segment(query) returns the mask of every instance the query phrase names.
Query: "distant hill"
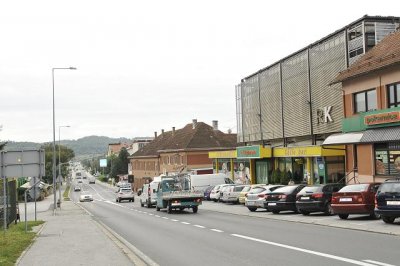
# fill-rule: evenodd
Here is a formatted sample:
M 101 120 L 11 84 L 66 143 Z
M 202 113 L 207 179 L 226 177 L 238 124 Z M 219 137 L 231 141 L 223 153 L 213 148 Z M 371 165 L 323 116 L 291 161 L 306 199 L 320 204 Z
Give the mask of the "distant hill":
M 133 140 L 126 138 L 111 138 L 103 136 L 89 136 L 74 140 L 61 140 L 61 145 L 64 145 L 71 149 L 75 152 L 75 156 L 79 158 L 86 157 L 90 157 L 102 155 L 106 154 L 108 150 L 108 144 L 112 143 L 125 142 L 130 142 Z M 25 142 L 18 142 L 8 141 L 6 147 L 5 145 L 5 150 L 21 150 L 36 149 L 40 148 L 43 143 Z

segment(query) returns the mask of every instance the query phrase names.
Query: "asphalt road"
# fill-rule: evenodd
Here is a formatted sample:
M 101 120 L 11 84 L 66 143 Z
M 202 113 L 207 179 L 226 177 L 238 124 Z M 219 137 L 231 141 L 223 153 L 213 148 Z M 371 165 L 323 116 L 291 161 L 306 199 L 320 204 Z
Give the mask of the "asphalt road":
M 400 265 L 399 246 L 399 237 L 395 236 L 314 225 L 302 224 L 229 214 L 200 209 L 196 215 L 191 210 L 169 214 L 164 211 L 158 212 L 153 208 L 141 208 L 137 199 L 134 204 L 129 202 L 115 203 L 115 191 L 98 184 L 90 185 L 84 179 L 83 189 L 91 191 L 94 198 L 93 202 L 79 203 L 98 220 L 102 222 L 128 241 L 146 255 L 157 264 L 162 265 L 308 265 L 379 265 L 383 266 Z M 80 192 L 72 192 L 72 199 L 77 201 Z

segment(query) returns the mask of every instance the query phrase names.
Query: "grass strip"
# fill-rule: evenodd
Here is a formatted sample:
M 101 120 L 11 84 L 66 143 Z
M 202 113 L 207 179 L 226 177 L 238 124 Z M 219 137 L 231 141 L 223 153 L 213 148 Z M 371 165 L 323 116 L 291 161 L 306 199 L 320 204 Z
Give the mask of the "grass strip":
M 0 265 L 7 266 L 15 265 L 15 263 L 20 256 L 23 251 L 31 244 L 36 233 L 31 231 L 33 226 L 37 226 L 45 222 L 41 221 L 28 221 L 28 231 L 29 232 L 25 233 L 25 223 L 21 222 L 17 224 L 10 224 L 9 229 L 5 233 L 3 232 L 0 233 Z
M 67 185 L 65 190 L 63 194 L 64 200 L 69 200 L 70 185 Z

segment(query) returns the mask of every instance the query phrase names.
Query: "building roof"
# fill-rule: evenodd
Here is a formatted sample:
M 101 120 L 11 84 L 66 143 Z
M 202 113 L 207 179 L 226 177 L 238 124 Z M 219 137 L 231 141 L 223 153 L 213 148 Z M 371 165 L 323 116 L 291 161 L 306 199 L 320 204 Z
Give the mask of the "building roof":
M 389 67 L 395 65 L 400 64 L 400 31 L 398 30 L 392 33 L 387 36 L 380 42 L 370 50 L 362 56 L 354 63 L 348 68 L 340 73 L 331 84 L 336 83 L 361 76 L 377 70 Z
M 132 158 L 137 157 L 154 157 L 159 155 L 160 153 L 167 152 L 197 150 L 231 149 L 237 147 L 237 138 L 236 134 L 227 134 L 218 130 L 214 130 L 213 127 L 199 121 L 194 129 L 192 122 L 181 129 L 165 132 L 161 134 L 148 144 L 139 150 L 131 156 Z

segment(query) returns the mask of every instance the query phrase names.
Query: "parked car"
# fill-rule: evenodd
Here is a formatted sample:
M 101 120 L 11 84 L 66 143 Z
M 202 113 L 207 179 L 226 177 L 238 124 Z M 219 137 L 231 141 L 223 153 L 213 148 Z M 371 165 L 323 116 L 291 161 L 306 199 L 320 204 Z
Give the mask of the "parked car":
M 206 200 L 210 200 L 210 194 L 212 190 L 215 186 L 209 186 L 205 189 L 204 194 L 204 199 Z
M 278 188 L 272 192 L 266 194 L 265 198 L 264 207 L 265 208 L 275 214 L 277 214 L 281 211 L 292 211 L 297 212 L 296 203 L 296 197 L 297 193 L 301 191 L 306 185 L 300 184 L 295 185 L 290 185 Z
M 381 183 L 366 183 L 364 184 L 354 184 L 348 185 L 344 187 L 337 192 L 332 194 L 332 201 L 331 205 L 334 213 L 338 215 L 341 219 L 347 219 L 350 214 L 365 214 L 370 215 L 371 218 L 377 219 L 381 216 L 375 214 L 374 210 L 375 204 L 375 195 Z
M 245 201 L 247 193 L 251 190 L 252 187 L 254 187 L 254 185 L 245 185 L 241 192 L 239 193 L 239 197 L 238 199 L 240 204 L 245 204 Z
M 253 186 L 247 194 L 246 197 L 245 202 L 245 206 L 252 212 L 256 211 L 259 208 L 264 208 L 264 203 L 266 199 L 265 197 L 267 193 L 269 193 L 281 187 L 283 187 L 283 185 L 256 185 L 258 186 Z
M 74 187 L 74 191 L 76 192 L 80 192 L 81 191 L 81 187 L 77 185 Z
M 313 212 L 323 212 L 327 215 L 332 215 L 334 214 L 333 210 L 331 206 L 331 201 L 333 192 L 337 192 L 346 185 L 339 183 L 334 183 L 332 184 L 312 185 L 304 187 L 296 196 L 296 205 L 297 211 L 303 214 L 303 215 L 307 215 Z
M 220 189 L 220 196 L 219 201 L 224 202 L 224 194 L 232 187 L 236 185 L 231 184 L 226 186 L 225 186 Z
M 93 197 L 91 193 L 88 191 L 82 191 L 80 195 L 79 201 L 82 202 L 89 201 L 93 201 Z
M 230 185 L 232 184 L 223 184 L 219 185 L 216 185 L 212 190 L 210 194 L 210 199 L 214 201 L 215 202 L 219 201 L 221 196 L 221 192 L 222 188 L 226 186 Z
M 116 193 L 117 193 L 116 198 L 116 202 L 122 202 L 123 200 L 127 200 L 131 202 L 134 202 L 134 194 L 131 188 L 125 187 L 120 187 Z
M 242 190 L 244 187 L 244 185 L 235 185 L 231 186 L 227 186 L 223 193 L 221 201 L 227 203 L 238 203 L 239 194 Z
M 157 196 L 156 194 L 159 182 L 160 181 L 153 181 L 148 184 L 144 184 L 142 188 L 138 192 L 139 200 L 140 198 L 140 203 L 141 207 L 144 207 L 145 204 L 147 208 L 149 208 L 156 205 L 157 201 Z
M 386 223 L 393 223 L 396 218 L 400 217 L 400 179 L 399 178 L 395 179 L 387 180 L 380 185 L 376 194 L 376 205 L 375 212 L 377 215 L 381 215 L 382 220 Z

